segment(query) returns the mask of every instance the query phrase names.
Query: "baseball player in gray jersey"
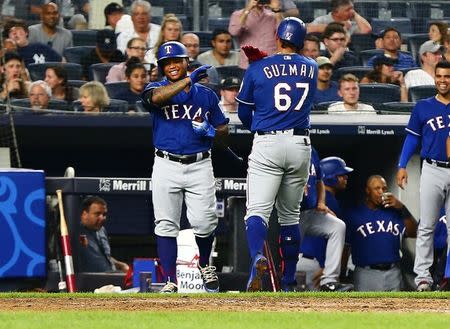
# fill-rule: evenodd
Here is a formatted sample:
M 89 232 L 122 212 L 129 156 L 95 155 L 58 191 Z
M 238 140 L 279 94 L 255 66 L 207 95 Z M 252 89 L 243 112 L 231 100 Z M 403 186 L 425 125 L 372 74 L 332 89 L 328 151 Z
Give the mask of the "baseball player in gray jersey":
M 450 165 L 446 151 L 446 145 L 450 123 L 449 113 L 450 105 L 450 62 L 442 61 L 435 66 L 435 83 L 438 95 L 417 102 L 413 110 L 408 124 L 406 128 L 407 134 L 399 161 L 397 176 L 397 183 L 401 188 L 405 188 L 408 176 L 406 169 L 407 163 L 421 141 L 421 150 L 420 154 L 423 162 L 420 184 L 420 220 L 418 228 L 416 246 L 416 255 L 414 269 L 416 276 L 415 281 L 418 291 L 431 291 L 433 283 L 430 271 L 433 261 L 433 234 L 441 207 L 445 206 L 447 218 L 450 218 Z M 447 229 L 450 233 L 450 221 L 447 221 Z

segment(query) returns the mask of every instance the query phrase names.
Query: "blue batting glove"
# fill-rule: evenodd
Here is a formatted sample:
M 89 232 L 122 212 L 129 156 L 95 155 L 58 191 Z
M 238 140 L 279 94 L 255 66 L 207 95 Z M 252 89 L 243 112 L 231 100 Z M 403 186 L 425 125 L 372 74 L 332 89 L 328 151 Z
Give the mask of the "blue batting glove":
M 198 121 L 194 120 L 192 122 L 192 126 L 195 133 L 200 136 L 204 136 L 212 138 L 215 136 L 216 132 L 215 128 L 211 125 L 207 119 L 206 118 L 202 121 Z
M 204 78 L 208 76 L 207 71 L 209 69 L 213 66 L 210 65 L 203 65 L 199 67 L 192 72 L 191 71 L 189 78 L 190 76 L 191 83 L 194 84 L 198 82 Z

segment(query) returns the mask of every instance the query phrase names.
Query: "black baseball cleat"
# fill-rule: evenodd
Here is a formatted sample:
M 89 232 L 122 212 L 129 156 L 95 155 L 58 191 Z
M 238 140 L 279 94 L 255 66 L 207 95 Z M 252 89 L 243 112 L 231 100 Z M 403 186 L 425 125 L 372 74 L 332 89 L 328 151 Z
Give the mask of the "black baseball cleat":
M 432 285 L 427 281 L 421 281 L 417 286 L 416 291 L 419 292 L 425 292 L 432 291 Z
M 262 278 L 265 272 L 267 271 L 268 267 L 268 262 L 266 258 L 262 255 L 258 253 L 253 261 L 249 279 L 247 285 L 247 292 L 253 292 L 262 291 Z
M 216 273 L 216 267 L 207 265 L 205 267 L 201 267 L 200 264 L 198 267 L 204 284 L 205 290 L 210 293 L 214 293 L 219 292 L 219 281 L 218 277 Z
M 344 284 L 337 282 L 330 282 L 332 283 L 327 283 L 320 286 L 320 291 L 327 292 L 344 292 L 353 291 L 354 287 L 353 284 Z

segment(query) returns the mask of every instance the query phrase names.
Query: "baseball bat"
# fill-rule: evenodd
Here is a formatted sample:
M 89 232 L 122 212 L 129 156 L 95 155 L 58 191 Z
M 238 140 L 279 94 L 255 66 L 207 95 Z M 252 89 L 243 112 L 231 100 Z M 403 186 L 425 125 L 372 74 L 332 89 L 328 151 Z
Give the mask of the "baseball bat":
M 62 249 L 65 263 L 66 273 L 66 278 L 67 288 L 68 292 L 76 292 L 75 276 L 72 255 L 70 240 L 68 232 L 67 223 L 65 218 L 63 205 L 62 194 L 62 190 L 57 190 L 56 192 L 58 200 L 60 215 L 60 221 L 61 241 Z
M 273 292 L 277 292 L 279 289 L 279 284 L 278 282 L 274 264 L 273 257 L 271 252 L 267 241 L 264 241 L 264 246 L 265 252 L 268 262 L 269 275 L 270 277 Z
M 243 162 L 243 158 L 239 156 L 228 146 L 227 145 L 226 150 L 235 160 L 236 160 L 242 163 Z

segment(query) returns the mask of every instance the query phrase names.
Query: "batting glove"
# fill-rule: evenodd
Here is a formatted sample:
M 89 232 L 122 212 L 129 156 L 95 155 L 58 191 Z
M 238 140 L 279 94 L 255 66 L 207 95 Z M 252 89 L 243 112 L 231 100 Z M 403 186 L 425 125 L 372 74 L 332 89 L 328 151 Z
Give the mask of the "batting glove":
M 207 119 L 202 120 L 202 118 L 198 117 L 192 121 L 192 126 L 195 133 L 200 136 L 204 136 L 213 138 L 215 136 L 216 132 L 215 128 L 211 125 Z
M 268 55 L 266 52 L 259 49 L 255 47 L 248 45 L 246 45 L 241 48 L 244 52 L 248 59 L 250 63 L 256 61 L 260 60 Z
M 208 76 L 207 71 L 209 69 L 213 66 L 210 65 L 203 65 L 199 67 L 192 72 L 191 71 L 189 78 L 190 76 L 191 83 L 194 84 L 198 82 L 204 78 Z

